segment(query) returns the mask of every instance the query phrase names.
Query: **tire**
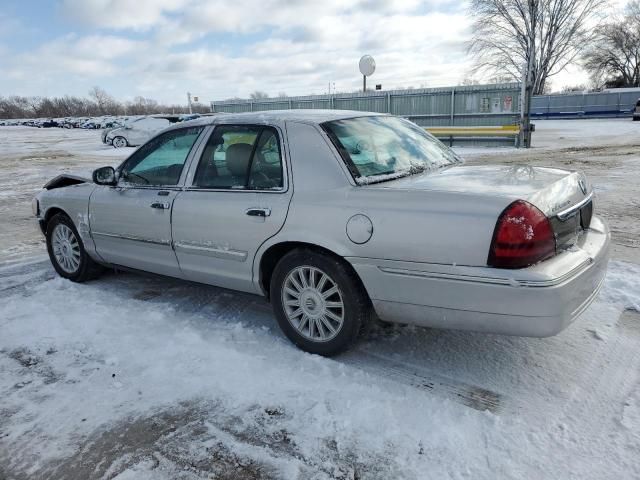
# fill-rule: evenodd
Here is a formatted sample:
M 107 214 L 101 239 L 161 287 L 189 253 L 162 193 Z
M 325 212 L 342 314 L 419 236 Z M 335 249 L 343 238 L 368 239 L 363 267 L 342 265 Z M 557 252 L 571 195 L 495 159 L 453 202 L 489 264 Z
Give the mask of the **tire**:
M 125 138 L 121 136 L 117 136 L 112 140 L 112 145 L 116 148 L 122 148 L 128 146 L 128 142 L 127 142 L 126 138 Z
M 285 255 L 275 267 L 270 284 L 270 298 L 280 327 L 286 336 L 297 346 L 304 351 L 325 356 L 333 356 L 346 350 L 355 341 L 363 326 L 369 323 L 372 313 L 371 303 L 365 290 L 358 277 L 344 261 L 324 253 L 307 249 L 296 249 Z
M 640 121 L 640 116 L 634 116 L 633 119 L 633 121 Z
M 46 244 L 51 263 L 58 274 L 62 277 L 75 282 L 83 282 L 97 277 L 105 269 L 88 256 L 75 226 L 69 217 L 62 212 L 52 217 L 47 224 L 46 233 Z

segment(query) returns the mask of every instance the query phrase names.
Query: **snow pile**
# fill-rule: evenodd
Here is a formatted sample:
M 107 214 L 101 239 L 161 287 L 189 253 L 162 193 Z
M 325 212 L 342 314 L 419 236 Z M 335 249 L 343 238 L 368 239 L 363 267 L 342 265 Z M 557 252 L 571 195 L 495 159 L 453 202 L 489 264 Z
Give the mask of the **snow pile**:
M 571 329 L 552 339 L 526 339 L 398 327 L 363 340 L 357 351 L 332 360 L 299 352 L 280 334 L 268 305 L 256 297 L 169 280 L 112 274 L 82 286 L 54 276 L 45 264 L 0 269 L 0 464 L 34 478 L 55 472 L 57 477 L 82 478 L 82 465 L 90 465 L 106 478 L 208 478 L 205 473 L 228 466 L 232 473 L 256 468 L 268 478 L 438 478 L 630 478 L 640 473 L 635 454 L 640 449 L 637 384 L 623 407 L 606 397 L 623 389 L 610 378 L 620 376 L 621 385 L 638 373 L 637 344 L 618 334 L 614 322 L 624 306 L 640 302 L 637 266 L 614 262 L 601 299 Z M 603 341 L 594 341 L 588 330 L 611 324 Z M 462 381 L 485 386 L 465 393 L 457 386 Z M 623 375 L 613 375 L 601 365 L 631 369 Z M 429 383 L 413 373 L 435 368 Z M 482 411 L 488 397 L 499 407 L 494 413 Z M 435 395 L 442 384 L 451 395 Z M 376 358 L 384 360 L 382 369 L 374 369 Z

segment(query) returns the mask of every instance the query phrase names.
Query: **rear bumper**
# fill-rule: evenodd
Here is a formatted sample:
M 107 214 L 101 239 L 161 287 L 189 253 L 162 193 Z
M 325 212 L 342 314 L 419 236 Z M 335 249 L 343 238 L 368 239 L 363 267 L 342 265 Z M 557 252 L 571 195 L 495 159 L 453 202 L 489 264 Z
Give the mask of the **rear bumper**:
M 377 314 L 383 320 L 402 323 L 410 323 L 429 327 L 459 329 L 510 335 L 541 337 L 555 335 L 569 325 L 593 302 L 604 280 L 609 257 L 610 234 L 605 222 L 594 216 L 590 229 L 580 238 L 577 246 L 537 265 L 521 270 L 506 270 L 483 267 L 465 267 L 355 258 L 349 258 L 367 289 Z

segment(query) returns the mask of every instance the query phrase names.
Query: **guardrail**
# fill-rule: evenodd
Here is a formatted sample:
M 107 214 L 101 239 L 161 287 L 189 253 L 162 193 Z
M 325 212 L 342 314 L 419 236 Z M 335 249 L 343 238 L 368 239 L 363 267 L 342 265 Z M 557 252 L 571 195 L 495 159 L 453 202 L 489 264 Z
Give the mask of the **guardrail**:
M 430 127 L 424 128 L 430 133 L 443 142 L 448 141 L 449 146 L 453 146 L 454 140 L 459 141 L 475 142 L 485 140 L 489 138 L 492 140 L 503 140 L 506 142 L 512 142 L 515 147 L 519 147 L 520 129 L 519 125 L 503 125 L 491 127 L 487 126 L 469 127 Z

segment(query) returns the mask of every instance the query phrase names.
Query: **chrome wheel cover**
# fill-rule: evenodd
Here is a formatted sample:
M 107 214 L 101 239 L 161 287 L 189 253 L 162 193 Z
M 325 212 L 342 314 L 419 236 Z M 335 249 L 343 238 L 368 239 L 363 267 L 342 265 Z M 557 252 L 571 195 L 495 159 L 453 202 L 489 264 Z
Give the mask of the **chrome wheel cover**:
M 116 137 L 113 141 L 113 146 L 116 148 L 122 148 L 126 146 L 127 144 L 126 140 L 122 137 Z
M 344 305 L 342 294 L 335 281 L 323 271 L 315 267 L 309 266 L 300 266 L 291 270 L 285 278 L 282 291 L 282 303 L 286 317 L 295 330 L 306 339 L 315 342 L 324 342 L 332 340 L 341 331 L 344 321 Z
M 52 233 L 51 243 L 53 255 L 59 267 L 67 273 L 72 274 L 76 272 L 80 265 L 81 252 L 79 242 L 71 228 L 61 223 L 56 225 Z

